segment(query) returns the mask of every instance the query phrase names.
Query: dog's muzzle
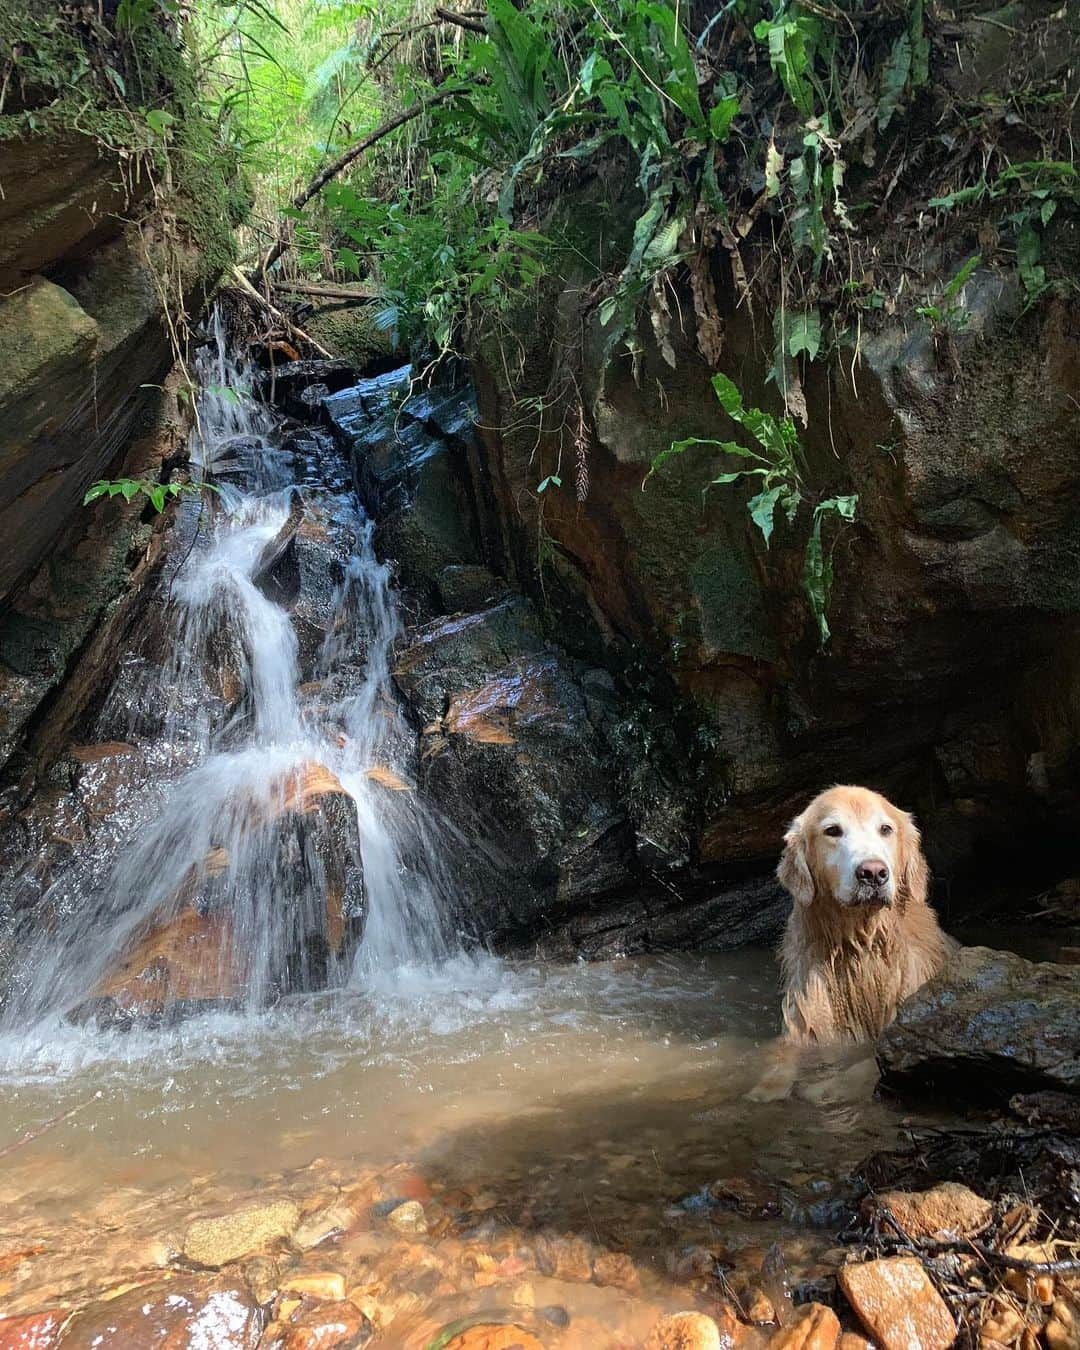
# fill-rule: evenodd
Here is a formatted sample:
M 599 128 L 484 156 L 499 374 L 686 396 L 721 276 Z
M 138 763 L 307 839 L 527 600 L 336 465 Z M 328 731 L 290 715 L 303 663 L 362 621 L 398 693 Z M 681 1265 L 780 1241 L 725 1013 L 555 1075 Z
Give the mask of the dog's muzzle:
M 860 864 L 855 871 L 856 885 L 853 899 L 855 904 L 866 905 L 875 905 L 885 908 L 892 907 L 892 898 L 889 867 L 881 859 L 870 859 Z

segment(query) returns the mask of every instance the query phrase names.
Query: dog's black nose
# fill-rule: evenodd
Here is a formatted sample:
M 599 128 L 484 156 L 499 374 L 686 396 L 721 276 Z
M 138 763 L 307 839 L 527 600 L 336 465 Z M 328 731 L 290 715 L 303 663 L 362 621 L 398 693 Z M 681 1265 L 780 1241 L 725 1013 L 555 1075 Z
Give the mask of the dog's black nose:
M 856 871 L 857 881 L 877 887 L 885 886 L 889 878 L 889 871 L 887 865 L 882 860 L 872 859 L 861 864 Z

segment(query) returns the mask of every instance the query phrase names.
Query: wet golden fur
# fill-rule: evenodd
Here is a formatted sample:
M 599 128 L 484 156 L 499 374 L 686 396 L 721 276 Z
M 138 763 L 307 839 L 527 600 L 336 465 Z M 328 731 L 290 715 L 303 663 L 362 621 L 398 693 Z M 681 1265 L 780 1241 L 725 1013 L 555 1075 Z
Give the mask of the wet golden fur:
M 872 1041 L 894 1020 L 899 1004 L 939 971 L 951 946 L 927 901 L 928 871 L 913 818 L 878 794 L 859 787 L 837 786 L 819 795 L 789 828 L 777 875 L 795 901 L 780 948 L 784 983 L 783 1014 L 786 1039 L 798 1043 L 834 1044 Z M 833 829 L 848 826 L 868 839 L 871 825 L 891 868 L 890 905 L 842 902 L 836 898 L 843 889 L 832 841 L 823 834 L 825 821 Z

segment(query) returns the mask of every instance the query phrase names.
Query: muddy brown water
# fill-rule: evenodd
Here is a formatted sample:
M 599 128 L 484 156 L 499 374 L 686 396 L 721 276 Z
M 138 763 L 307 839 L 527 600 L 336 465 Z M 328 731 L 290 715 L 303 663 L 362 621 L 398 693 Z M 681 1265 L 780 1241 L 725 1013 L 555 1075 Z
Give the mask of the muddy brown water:
M 556 1233 L 629 1254 L 658 1288 L 701 1271 L 695 1250 L 707 1249 L 722 1270 L 760 1259 L 761 1248 L 779 1238 L 795 1264 L 813 1271 L 844 1219 L 844 1195 L 834 1182 L 874 1149 L 894 1145 L 905 1127 L 898 1109 L 873 1094 L 866 1061 L 809 1072 L 796 1097 L 771 1104 L 747 1100 L 777 1022 L 777 972 L 771 953 L 755 950 L 723 955 L 643 958 L 595 965 L 551 966 L 462 958 L 437 972 L 414 971 L 363 993 L 296 998 L 258 1016 L 210 1015 L 168 1031 L 121 1033 L 58 1024 L 0 1042 L 0 1148 L 77 1107 L 74 1113 L 0 1159 L 0 1314 L 86 1302 L 153 1268 L 175 1268 L 188 1222 L 284 1193 L 311 1207 L 360 1179 L 377 1178 L 366 1223 L 378 1231 L 398 1185 L 455 1214 L 454 1233 L 482 1244 Z M 489 1306 L 493 1291 L 484 1285 L 456 1290 L 454 1311 Z M 702 1188 L 734 1177 L 737 1197 L 718 1204 Z M 570 1283 L 561 1291 L 568 1310 L 596 1293 Z M 399 1343 L 390 1326 L 381 1343 Z

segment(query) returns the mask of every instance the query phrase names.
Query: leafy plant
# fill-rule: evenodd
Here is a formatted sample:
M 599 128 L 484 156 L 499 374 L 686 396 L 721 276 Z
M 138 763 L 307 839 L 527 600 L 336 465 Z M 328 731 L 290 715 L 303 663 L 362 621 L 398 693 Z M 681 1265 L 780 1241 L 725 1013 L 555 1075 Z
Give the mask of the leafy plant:
M 952 331 L 962 331 L 970 322 L 970 314 L 963 306 L 962 293 L 966 284 L 982 261 L 981 255 L 976 254 L 967 260 L 945 286 L 937 303 L 929 303 L 916 308 L 916 313 L 928 319 L 937 328 L 943 328 Z
M 162 483 L 146 479 L 123 478 L 116 480 L 100 480 L 92 485 L 85 494 L 83 501 L 84 506 L 100 498 L 122 496 L 127 503 L 140 494 L 145 495 L 157 513 L 163 512 L 168 499 L 186 495 L 198 495 L 204 490 L 219 491 L 216 485 L 206 482 L 183 482 L 173 481 Z
M 746 502 L 747 512 L 768 547 L 773 536 L 777 508 L 783 511 L 789 525 L 793 525 L 806 493 L 805 458 L 793 420 L 788 416 L 779 419 L 769 412 L 745 407 L 738 387 L 722 372 L 712 378 L 712 386 L 724 411 L 757 442 L 757 450 L 735 441 L 693 437 L 678 441 L 654 458 L 645 482 L 666 463 L 690 449 L 704 444 L 745 462 L 745 467 L 724 471 L 707 483 L 706 488 L 749 480 L 760 489 Z M 813 507 L 810 533 L 804 555 L 803 584 L 818 631 L 820 647 L 825 647 L 830 636 L 827 614 L 833 579 L 832 550 L 823 543 L 823 526 L 830 517 L 848 523 L 855 518 L 858 497 L 854 494 L 823 499 Z

